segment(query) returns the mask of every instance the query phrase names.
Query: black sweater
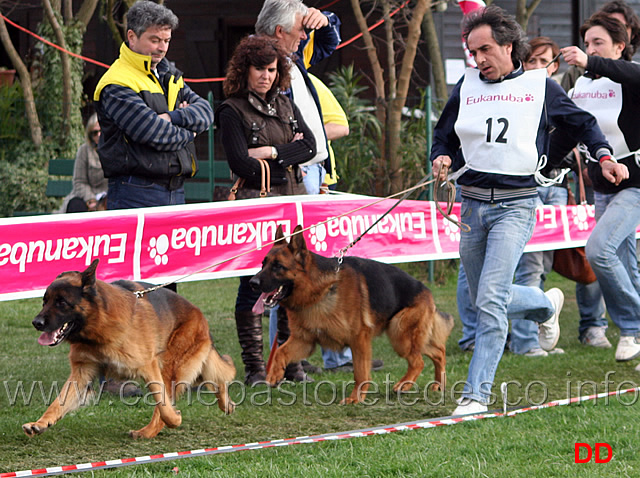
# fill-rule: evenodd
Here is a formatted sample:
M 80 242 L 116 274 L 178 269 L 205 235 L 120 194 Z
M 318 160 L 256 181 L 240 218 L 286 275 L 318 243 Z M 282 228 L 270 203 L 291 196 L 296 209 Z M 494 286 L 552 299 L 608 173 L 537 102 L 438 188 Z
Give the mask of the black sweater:
M 230 168 L 234 174 L 249 181 L 250 184 L 259 184 L 261 173 L 259 162 L 249 156 L 246 126 L 238 113 L 231 107 L 223 103 L 216 113 L 216 122 L 219 128 L 221 138 Z M 303 163 L 313 158 L 315 154 L 315 137 L 304 121 L 298 108 L 293 104 L 294 115 L 297 120 L 297 129 L 305 137 L 301 140 L 285 143 L 273 143 L 279 153 L 277 159 L 271 163 L 271 185 L 286 183 L 284 168 L 288 166 Z M 266 118 L 267 121 L 272 119 Z
M 622 106 L 620 111 L 612 111 L 611 114 L 618 117 L 617 123 L 630 150 L 635 151 L 640 150 L 640 64 L 620 59 L 615 60 L 589 55 L 585 76 L 589 78 L 606 77 L 622 86 Z M 625 164 L 629 168 L 630 177 L 617 186 L 603 178 L 600 165 L 595 161 L 589 161 L 588 166 L 589 176 L 596 191 L 604 193 L 614 193 L 629 187 L 640 187 L 640 169 L 635 160 L 635 154 L 625 157 L 616 157 L 618 161 Z M 550 163 L 555 164 L 560 164 L 563 156 L 575 146 L 577 141 L 567 135 L 561 133 L 552 135 Z M 614 151 L 614 155 L 618 152 Z

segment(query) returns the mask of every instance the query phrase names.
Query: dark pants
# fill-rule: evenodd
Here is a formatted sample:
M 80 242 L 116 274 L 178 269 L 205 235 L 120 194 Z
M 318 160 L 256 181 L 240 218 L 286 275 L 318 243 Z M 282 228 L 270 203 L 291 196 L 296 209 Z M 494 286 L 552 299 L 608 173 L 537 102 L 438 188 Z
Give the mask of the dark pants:
M 168 205 L 185 204 L 185 199 L 184 186 L 172 191 L 160 184 L 155 183 L 151 180 L 136 176 L 123 176 L 109 179 L 108 190 L 108 210 L 161 206 Z

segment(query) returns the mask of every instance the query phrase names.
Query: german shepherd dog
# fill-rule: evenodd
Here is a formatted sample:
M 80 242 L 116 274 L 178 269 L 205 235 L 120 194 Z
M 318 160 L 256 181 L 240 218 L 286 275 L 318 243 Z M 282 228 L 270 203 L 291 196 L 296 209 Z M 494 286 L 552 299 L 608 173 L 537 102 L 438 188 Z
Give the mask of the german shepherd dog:
M 207 320 L 199 309 L 181 296 L 165 288 L 146 293 L 139 299 L 133 291 L 148 289 L 152 284 L 127 281 L 105 282 L 95 279 L 98 262 L 97 258 L 84 272 L 63 272 L 49 285 L 44 296 L 42 309 L 32 322 L 35 328 L 43 332 L 38 340 L 39 344 L 53 347 L 65 341 L 70 343 L 70 358 L 71 373 L 60 393 L 38 421 L 21 425 L 29 437 L 41 433 L 81 405 L 80 394 L 89 391 L 92 381 L 103 370 L 110 376 L 144 379 L 156 405 L 149 425 L 129 433 L 134 438 L 154 438 L 165 425 L 173 429 L 181 424 L 181 413 L 173 407 L 173 400 L 193 384 L 202 383 L 217 396 L 219 408 L 227 414 L 233 413 L 235 405 L 228 396 L 227 383 L 235 378 L 235 368 L 230 357 L 219 355 L 213 345 Z
M 397 267 L 372 260 L 346 256 L 342 265 L 335 259 L 323 257 L 308 250 L 301 232 L 301 226 L 297 226 L 289 244 L 285 241 L 281 226 L 276 233 L 276 242 L 263 261 L 261 271 L 250 280 L 251 285 L 262 293 L 261 298 L 268 307 L 278 303 L 286 309 L 291 333 L 289 338 L 274 354 L 265 380 L 272 386 L 282 380 L 287 363 L 298 361 L 311 355 L 316 344 L 338 351 L 347 345 L 352 348 L 355 385 L 352 393 L 341 403 L 358 403 L 364 400 L 370 378 L 373 338 L 385 331 L 395 351 L 408 362 L 408 371 L 394 387 L 395 392 L 409 390 L 424 368 L 423 353 L 432 359 L 435 367 L 435 381 L 432 385 L 433 389 L 445 388 L 446 341 L 453 326 L 452 316 L 437 311 L 430 289 Z

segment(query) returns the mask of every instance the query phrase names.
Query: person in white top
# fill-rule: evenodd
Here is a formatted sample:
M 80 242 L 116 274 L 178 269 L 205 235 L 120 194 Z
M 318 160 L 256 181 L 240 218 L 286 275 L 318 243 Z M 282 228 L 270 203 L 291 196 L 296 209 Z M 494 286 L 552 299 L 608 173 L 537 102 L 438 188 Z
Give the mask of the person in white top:
M 276 39 L 282 48 L 290 54 L 292 59 L 291 76 L 291 88 L 288 95 L 301 111 L 305 121 L 315 136 L 316 142 L 316 156 L 302 166 L 305 186 L 309 194 L 318 194 L 329 164 L 329 157 L 326 134 L 323 124 L 322 111 L 316 90 L 305 69 L 331 55 L 339 44 L 341 39 L 339 30 L 340 22 L 337 16 L 330 12 L 307 7 L 301 0 L 266 0 L 258 17 L 255 27 L 257 34 L 269 36 Z

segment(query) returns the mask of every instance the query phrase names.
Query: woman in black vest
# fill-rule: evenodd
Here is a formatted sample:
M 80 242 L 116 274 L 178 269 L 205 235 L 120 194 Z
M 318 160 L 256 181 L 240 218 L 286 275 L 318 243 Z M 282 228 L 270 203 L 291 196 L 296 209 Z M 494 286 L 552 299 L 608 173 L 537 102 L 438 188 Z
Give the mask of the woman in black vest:
M 259 159 L 269 160 L 271 192 L 283 195 L 307 194 L 298 165 L 305 162 L 315 156 L 315 138 L 303 120 L 298 108 L 281 92 L 290 87 L 290 60 L 271 38 L 252 35 L 243 39 L 237 47 L 227 67 L 227 74 L 223 86 L 227 99 L 217 110 L 216 121 L 230 168 L 235 175 L 245 179 L 246 186 L 260 190 L 262 170 Z M 250 277 L 241 277 L 236 304 L 235 317 L 245 370 L 245 384 L 250 385 L 265 380 L 261 314 L 254 313 L 252 309 L 260 294 L 252 290 L 249 284 Z M 312 381 L 303 371 L 299 363 L 287 365 L 285 379 L 297 381 Z M 280 312 L 278 323 L 278 342 L 283 344 L 289 335 L 286 314 Z

